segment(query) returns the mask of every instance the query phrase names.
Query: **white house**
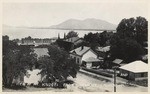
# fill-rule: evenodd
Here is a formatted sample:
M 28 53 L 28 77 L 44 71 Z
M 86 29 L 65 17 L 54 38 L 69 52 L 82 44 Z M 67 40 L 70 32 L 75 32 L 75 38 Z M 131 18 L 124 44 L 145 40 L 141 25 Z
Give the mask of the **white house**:
M 148 64 L 147 64 L 142 61 L 138 60 L 133 62 L 132 62 L 123 66 L 119 67 L 120 69 L 120 75 L 123 76 L 125 76 L 123 77 L 131 80 L 138 80 L 147 79 L 148 77 Z
M 82 63 L 82 61 L 86 61 L 87 59 L 92 57 L 93 58 L 97 58 L 97 54 L 91 49 L 89 48 L 91 47 L 82 46 L 80 47 L 75 49 L 71 51 L 70 52 L 70 57 L 74 58 L 76 60 L 76 64 L 77 62 L 80 66 Z

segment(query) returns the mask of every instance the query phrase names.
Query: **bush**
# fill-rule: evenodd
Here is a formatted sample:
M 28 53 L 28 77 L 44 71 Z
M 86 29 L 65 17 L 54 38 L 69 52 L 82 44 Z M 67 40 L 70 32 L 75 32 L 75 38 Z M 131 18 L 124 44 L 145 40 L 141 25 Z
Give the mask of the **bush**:
M 148 79 L 144 79 L 146 80 L 141 80 L 135 81 L 136 84 L 142 86 L 148 87 Z

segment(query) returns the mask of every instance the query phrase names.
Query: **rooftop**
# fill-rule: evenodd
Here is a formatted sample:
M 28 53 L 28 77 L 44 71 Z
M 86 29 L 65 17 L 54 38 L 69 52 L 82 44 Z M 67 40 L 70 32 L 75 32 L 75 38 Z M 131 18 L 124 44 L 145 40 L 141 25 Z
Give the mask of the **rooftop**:
M 122 63 L 123 60 L 121 59 L 116 59 L 112 62 L 118 64 Z
M 75 42 L 79 39 L 81 38 L 77 37 L 71 37 L 73 38 L 69 38 L 64 41 L 75 43 L 73 42 Z
M 145 63 L 145 62 L 138 60 L 139 61 L 135 61 L 120 67 L 118 68 L 122 69 L 136 73 L 144 72 L 148 72 L 148 64 Z
M 90 47 L 83 46 L 83 47 L 82 49 L 82 45 L 81 47 L 79 47 L 71 51 L 70 52 L 70 53 L 74 53 L 80 56 L 81 56 L 85 53 L 90 50 Z

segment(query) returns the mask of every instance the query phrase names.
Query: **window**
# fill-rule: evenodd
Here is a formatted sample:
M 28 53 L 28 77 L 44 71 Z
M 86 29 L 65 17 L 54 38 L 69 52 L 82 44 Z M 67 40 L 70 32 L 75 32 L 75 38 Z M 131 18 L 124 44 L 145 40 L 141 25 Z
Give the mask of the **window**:
M 75 63 L 76 61 L 76 57 L 74 57 Z

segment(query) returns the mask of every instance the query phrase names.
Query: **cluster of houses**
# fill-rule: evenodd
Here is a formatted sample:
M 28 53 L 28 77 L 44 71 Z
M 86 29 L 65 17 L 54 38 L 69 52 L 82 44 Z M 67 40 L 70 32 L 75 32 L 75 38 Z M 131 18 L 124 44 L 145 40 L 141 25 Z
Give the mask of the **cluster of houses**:
M 110 46 L 103 47 L 99 47 L 96 49 L 98 53 L 94 52 L 90 47 L 85 46 L 81 46 L 77 48 L 70 51 L 70 57 L 75 59 L 76 63 L 78 63 L 80 66 L 85 67 L 88 69 L 95 68 L 95 67 L 97 68 L 101 68 L 101 64 L 104 63 L 104 59 L 105 57 L 109 57 Z M 116 59 L 111 62 L 111 63 L 113 66 L 117 66 L 119 71 L 119 74 L 118 75 L 124 78 L 132 80 L 139 80 L 148 79 L 148 64 L 142 61 L 145 61 L 143 59 L 141 62 L 141 60 L 134 61 L 127 64 L 121 59 Z M 71 39 L 73 40 L 74 39 L 76 38 Z M 74 43 L 72 41 L 70 42 Z

